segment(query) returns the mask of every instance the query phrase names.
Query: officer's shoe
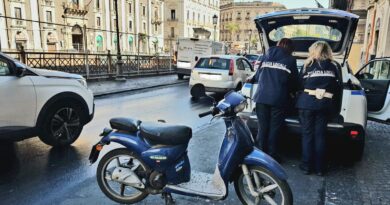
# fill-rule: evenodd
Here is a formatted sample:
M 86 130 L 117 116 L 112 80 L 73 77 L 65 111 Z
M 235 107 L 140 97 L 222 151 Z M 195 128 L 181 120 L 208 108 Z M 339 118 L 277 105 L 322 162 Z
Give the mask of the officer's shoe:
M 312 172 L 311 171 L 308 166 L 302 163 L 302 164 L 299 165 L 300 170 L 304 173 L 302 174 L 308 175 Z

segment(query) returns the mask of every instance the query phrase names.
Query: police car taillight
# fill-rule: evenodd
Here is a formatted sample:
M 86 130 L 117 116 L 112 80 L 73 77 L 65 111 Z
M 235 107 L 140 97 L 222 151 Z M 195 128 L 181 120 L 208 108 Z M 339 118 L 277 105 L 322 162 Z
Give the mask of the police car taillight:
M 234 61 L 232 58 L 230 61 L 229 74 L 229 75 L 233 75 L 234 71 Z
M 359 134 L 359 133 L 360 132 L 354 130 L 350 131 L 350 134 L 351 138 L 355 139 Z

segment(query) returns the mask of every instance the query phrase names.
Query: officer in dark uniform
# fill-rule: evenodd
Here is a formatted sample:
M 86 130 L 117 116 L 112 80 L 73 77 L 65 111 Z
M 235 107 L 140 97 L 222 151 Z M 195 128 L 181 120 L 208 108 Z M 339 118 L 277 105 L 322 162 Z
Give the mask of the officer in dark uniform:
M 296 107 L 299 109 L 299 113 L 303 137 L 302 140 L 302 163 L 299 168 L 306 174 L 315 171 L 320 176 L 324 175 L 325 167 L 325 136 L 329 114 L 336 107 L 334 98 L 340 91 L 340 87 L 338 82 L 339 76 L 339 72 L 337 66 L 333 60 L 331 47 L 326 42 L 322 41 L 318 41 L 309 48 L 309 57 L 306 61 L 304 67 L 299 75 L 302 88 L 298 96 Z
M 280 162 L 280 157 L 277 150 L 277 144 L 279 131 L 283 125 L 285 117 L 285 113 L 289 100 L 290 93 L 295 92 L 298 85 L 298 74 L 296 60 L 292 55 L 293 49 L 293 45 L 291 39 L 283 38 L 278 42 L 277 46 L 269 48 L 269 49 L 263 57 L 260 65 L 254 77 L 248 81 L 253 83 L 258 82 L 258 87 L 254 96 L 254 100 L 256 104 L 256 112 L 258 120 L 258 134 L 256 138 L 256 145 L 275 159 Z

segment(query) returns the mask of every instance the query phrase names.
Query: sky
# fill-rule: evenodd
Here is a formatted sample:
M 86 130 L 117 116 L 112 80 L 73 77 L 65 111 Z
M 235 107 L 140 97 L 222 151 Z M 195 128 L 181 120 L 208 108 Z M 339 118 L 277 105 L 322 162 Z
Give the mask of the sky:
M 294 8 L 306 7 L 317 8 L 317 4 L 316 4 L 315 0 L 262 0 L 265 2 L 270 2 L 268 1 L 277 2 L 283 4 L 289 9 Z M 326 8 L 328 8 L 329 2 L 329 0 L 318 0 L 318 2 Z M 244 0 L 235 0 L 237 2 L 242 1 Z

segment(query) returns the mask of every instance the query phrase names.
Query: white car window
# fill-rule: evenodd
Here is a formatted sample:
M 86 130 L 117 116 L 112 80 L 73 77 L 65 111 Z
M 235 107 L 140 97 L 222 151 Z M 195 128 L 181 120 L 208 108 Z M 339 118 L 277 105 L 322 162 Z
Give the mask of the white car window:
M 237 62 L 237 69 L 240 70 L 245 70 L 244 63 L 243 65 L 242 59 L 238 59 Z
M 244 68 L 246 68 L 244 69 L 249 71 L 252 70 L 250 64 L 246 61 L 248 60 L 242 60 Z
M 2 59 L 0 59 L 0 76 L 6 76 L 10 74 L 10 69 L 9 71 L 8 63 L 6 62 Z

